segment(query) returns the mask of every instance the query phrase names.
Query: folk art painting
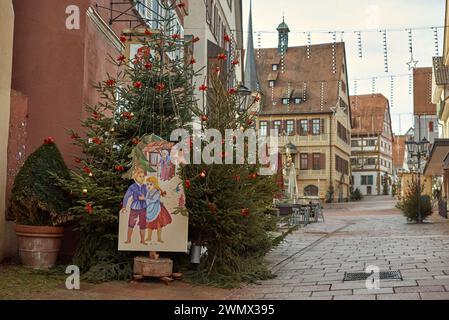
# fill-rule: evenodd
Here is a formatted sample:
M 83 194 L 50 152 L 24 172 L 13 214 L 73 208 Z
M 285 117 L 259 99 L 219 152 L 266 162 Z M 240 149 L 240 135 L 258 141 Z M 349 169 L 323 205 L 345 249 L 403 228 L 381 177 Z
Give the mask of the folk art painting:
M 188 228 L 188 217 L 185 211 L 185 195 L 181 179 L 176 174 L 178 168 L 171 160 L 172 144 L 155 135 L 150 135 L 142 138 L 140 143 L 135 147 L 130 157 L 132 161 L 132 167 L 123 177 L 127 179 L 131 179 L 131 183 L 123 199 L 119 222 L 119 251 L 128 251 L 187 252 Z

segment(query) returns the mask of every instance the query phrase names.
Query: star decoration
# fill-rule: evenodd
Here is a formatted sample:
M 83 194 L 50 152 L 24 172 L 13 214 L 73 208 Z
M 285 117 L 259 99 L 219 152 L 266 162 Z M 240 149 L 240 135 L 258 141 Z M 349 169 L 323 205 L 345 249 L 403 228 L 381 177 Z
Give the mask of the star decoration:
M 410 70 L 411 70 L 415 69 L 418 63 L 418 61 L 416 60 L 414 60 L 413 56 L 411 56 L 411 60 L 410 61 L 406 63 L 408 65 L 409 69 Z

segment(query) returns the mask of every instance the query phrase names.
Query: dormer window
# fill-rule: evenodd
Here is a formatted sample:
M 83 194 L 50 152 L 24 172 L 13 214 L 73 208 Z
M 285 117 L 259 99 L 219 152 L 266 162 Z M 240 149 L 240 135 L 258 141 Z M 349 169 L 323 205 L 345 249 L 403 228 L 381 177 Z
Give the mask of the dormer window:
M 287 98 L 283 98 L 282 101 L 283 106 L 284 105 L 288 105 L 289 103 L 289 99 Z
M 295 98 L 294 101 L 295 104 L 301 104 L 302 102 L 302 98 Z
M 272 71 L 278 71 L 279 67 L 279 65 L 277 64 L 272 64 Z
M 275 86 L 275 81 L 274 80 L 270 80 L 269 83 L 269 87 L 272 88 Z

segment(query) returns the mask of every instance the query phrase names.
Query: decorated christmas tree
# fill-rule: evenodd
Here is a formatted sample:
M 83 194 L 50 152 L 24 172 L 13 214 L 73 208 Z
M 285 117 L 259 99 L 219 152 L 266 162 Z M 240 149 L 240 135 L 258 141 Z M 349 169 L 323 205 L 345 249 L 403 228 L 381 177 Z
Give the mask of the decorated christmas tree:
M 174 8 L 178 2 L 160 2 L 167 14 L 163 20 L 159 21 L 162 26 L 160 30 L 147 30 L 142 35 L 130 37 L 121 36 L 121 41 L 126 44 L 129 40 L 141 44 L 132 58 L 122 55 L 108 58 L 117 68 L 116 76 L 109 75 L 95 87 L 102 99 L 97 105 L 85 107 L 89 118 L 82 121 L 83 132 L 70 131 L 74 144 L 80 148 L 82 156 L 75 157 L 76 168 L 72 172 L 72 180 L 60 179 L 60 183 L 72 194 L 74 206 L 70 211 L 76 215 L 79 224 L 80 240 L 74 263 L 80 267 L 88 279 L 95 281 L 126 279 L 132 275 L 132 254 L 117 251 L 118 221 L 122 198 L 130 183 L 129 178 L 133 163 L 140 163 L 141 168 L 148 171 L 140 149 L 135 147 L 146 143 L 140 139 L 153 133 L 168 140 L 172 131 L 178 128 L 187 128 L 191 118 L 192 105 L 197 103 L 194 99 L 192 79 L 195 75 L 194 66 L 195 60 L 187 54 L 197 38 L 186 40 L 174 28 Z
M 185 184 L 187 207 L 189 214 L 189 237 L 193 244 L 207 247 L 207 252 L 203 257 L 197 270 L 188 275 L 199 282 L 227 287 L 237 286 L 241 281 L 250 281 L 268 277 L 270 274 L 265 267 L 263 257 L 271 246 L 271 242 L 268 232 L 274 228 L 274 218 L 267 213 L 273 204 L 273 198 L 279 190 L 275 175 L 265 176 L 259 175 L 260 163 L 249 164 L 249 150 L 248 141 L 245 142 L 245 153 L 243 164 L 235 163 L 241 155 L 236 150 L 235 142 L 238 134 L 225 138 L 225 131 L 231 129 L 237 133 L 253 128 L 255 123 L 255 115 L 250 112 L 252 105 L 258 100 L 258 96 L 246 106 L 240 102 L 235 88 L 229 88 L 229 81 L 226 56 L 219 54 L 220 63 L 213 67 L 210 76 L 209 87 L 204 84 L 201 88 L 207 98 L 207 105 L 205 109 L 198 108 L 192 111 L 200 119 L 203 130 L 216 129 L 221 133 L 223 140 L 218 142 L 223 147 L 214 150 L 211 155 L 216 157 L 216 151 L 223 160 L 223 164 L 195 164 L 183 166 L 181 173 Z M 207 136 L 201 140 L 201 150 L 206 150 L 212 144 L 217 145 L 215 139 L 208 139 Z M 224 164 L 226 158 L 230 156 L 234 158 L 234 164 Z M 193 151 L 198 151 L 198 143 L 194 144 Z M 233 145 L 231 151 L 225 147 L 229 144 Z

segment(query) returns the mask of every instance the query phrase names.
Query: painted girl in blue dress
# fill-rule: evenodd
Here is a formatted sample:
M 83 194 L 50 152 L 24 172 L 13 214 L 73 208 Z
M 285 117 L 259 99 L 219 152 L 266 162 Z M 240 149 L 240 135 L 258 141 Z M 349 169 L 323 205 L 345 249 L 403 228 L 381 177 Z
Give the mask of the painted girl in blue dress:
M 148 235 L 146 241 L 151 241 L 152 235 L 154 230 L 157 230 L 157 241 L 161 243 L 165 243 L 162 239 L 162 229 L 173 222 L 169 212 L 161 201 L 161 198 L 167 194 L 160 189 L 158 178 L 152 176 L 147 179 L 147 187 L 148 191 L 146 196 L 147 212 L 146 219 L 147 223 Z

